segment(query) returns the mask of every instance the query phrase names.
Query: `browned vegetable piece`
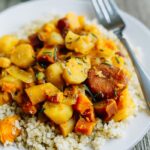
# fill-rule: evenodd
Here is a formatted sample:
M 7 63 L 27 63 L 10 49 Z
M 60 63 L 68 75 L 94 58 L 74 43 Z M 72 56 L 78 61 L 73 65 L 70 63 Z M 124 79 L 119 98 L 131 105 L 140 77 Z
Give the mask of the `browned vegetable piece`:
M 22 109 L 24 113 L 33 115 L 36 114 L 37 110 L 37 108 L 29 101 L 25 102 L 22 104 Z
M 116 96 L 126 87 L 128 80 L 128 79 L 125 73 L 120 69 L 116 67 L 106 64 L 102 64 L 92 67 L 88 73 L 88 77 L 87 81 L 88 85 L 93 93 L 97 95 L 98 98 L 106 99 L 110 98 L 114 98 Z
M 78 133 L 84 134 L 87 135 L 91 135 L 91 134 L 96 123 L 97 122 L 88 122 L 82 118 L 80 118 L 77 123 L 75 127 L 75 132 Z
M 42 48 L 44 45 L 43 41 L 41 41 L 36 33 L 31 35 L 30 34 L 29 39 L 31 44 L 34 49 Z
M 45 47 L 43 48 L 39 51 L 37 55 L 37 59 L 39 63 L 42 67 L 46 67 L 55 62 L 55 58 L 57 55 L 56 48 L 52 47 Z
M 63 19 L 58 20 L 57 27 L 60 31 L 63 36 L 65 36 L 67 32 L 67 31 L 69 28 L 69 23 L 67 18 L 61 18 Z
M 94 112 L 93 105 L 86 95 L 80 94 L 79 95 L 77 99 L 76 103 L 73 108 L 77 111 L 88 121 L 95 121 L 95 117 Z
M 64 136 L 66 136 L 73 131 L 75 124 L 75 120 L 76 119 L 72 118 L 66 122 L 62 124 L 60 124 L 60 128 L 61 132 L 63 135 Z
M 115 100 L 111 99 L 107 100 L 104 100 L 100 102 L 94 104 L 95 113 L 101 118 L 105 121 L 107 122 L 107 121 L 111 120 L 112 117 L 116 114 L 118 110 L 117 105 Z
M 58 92 L 57 94 L 52 96 L 46 95 L 46 100 L 52 103 L 59 103 L 63 101 L 63 93 L 62 92 Z

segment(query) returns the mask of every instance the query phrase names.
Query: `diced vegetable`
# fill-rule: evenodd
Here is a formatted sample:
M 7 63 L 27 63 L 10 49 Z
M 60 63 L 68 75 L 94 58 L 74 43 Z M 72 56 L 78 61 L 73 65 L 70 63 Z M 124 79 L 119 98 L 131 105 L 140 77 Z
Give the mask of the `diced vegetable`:
M 102 38 L 101 33 L 99 28 L 97 28 L 97 26 L 93 24 L 85 24 L 84 27 L 84 31 L 88 32 L 90 34 L 97 39 L 101 39 Z
M 64 97 L 62 102 L 61 103 L 68 105 L 74 105 L 76 102 L 76 98 L 72 97 Z
M 6 118 L 2 120 L 0 120 L 0 140 L 4 145 L 7 141 L 11 142 L 15 142 L 13 141 L 15 140 L 17 136 L 19 136 L 20 133 L 20 129 L 17 129 L 19 128 L 15 126 L 16 123 L 14 122 L 18 121 L 19 117 L 15 115 L 16 116 L 11 116 Z
M 116 114 L 118 110 L 117 105 L 115 100 L 111 99 L 109 100 L 104 100 L 100 102 L 94 104 L 94 108 L 97 115 L 105 121 L 107 122 L 108 121 L 111 119 L 112 119 L 112 117 Z
M 111 60 L 112 60 L 112 64 L 115 66 L 120 68 L 124 66 L 125 63 L 123 57 L 118 55 L 114 55 L 116 56 L 113 56 Z
M 81 36 L 76 34 L 71 31 L 69 31 L 66 36 L 65 39 L 65 43 L 66 47 L 70 50 L 74 50 L 76 52 L 83 54 L 88 54 L 94 47 L 97 39 L 92 36 L 91 34 L 85 35 L 81 35 Z
M 47 42 L 48 45 L 63 45 L 64 44 L 64 40 L 61 35 L 60 33 L 56 32 L 51 32 L 46 42 Z
M 56 27 L 56 23 L 55 25 L 56 20 L 55 22 L 51 21 L 52 22 L 49 22 L 43 25 L 43 26 L 40 30 L 39 32 L 38 30 L 38 36 L 40 40 L 46 42 L 49 37 L 50 33 L 53 32 L 58 32 L 57 28 Z
M 91 66 L 90 61 L 91 60 L 87 57 L 79 59 L 81 58 L 79 58 L 71 57 L 73 58 L 69 59 L 65 65 L 63 73 L 63 77 L 66 82 L 67 85 L 72 84 L 79 84 L 86 80 L 87 77 L 87 73 Z
M 130 95 L 127 87 L 121 94 L 121 95 L 118 102 L 118 111 L 113 118 L 115 121 L 120 121 L 125 119 L 134 113 L 135 105 L 134 101 L 132 99 L 131 95 Z
M 35 56 L 34 50 L 33 49 L 31 45 L 29 44 L 21 44 L 17 46 L 14 50 L 11 56 L 11 59 L 12 63 L 13 63 L 17 66 L 24 68 L 26 68 L 33 64 Z
M 43 48 L 39 51 L 37 55 L 37 59 L 39 63 L 43 63 L 47 65 L 48 64 L 56 62 L 55 61 L 54 55 L 55 53 L 55 48 L 54 47 L 48 48 L 45 47 Z
M 48 82 L 50 82 L 60 89 L 62 89 L 64 84 L 64 81 L 62 77 L 63 69 L 61 63 L 57 62 L 49 66 L 46 70 L 46 78 Z
M 22 109 L 24 113 L 33 115 L 36 114 L 37 110 L 37 108 L 29 101 L 27 101 L 21 105 L 22 107 Z
M 8 93 L 4 92 L 5 93 L 0 93 L 0 106 L 9 102 L 10 102 L 11 99 Z
M 0 57 L 0 68 L 5 68 L 9 67 L 11 63 L 10 59 L 9 59 L 5 57 Z
M 77 111 L 88 121 L 95 121 L 95 116 L 92 102 L 90 101 L 86 95 L 80 94 L 79 95 L 77 99 L 76 104 L 72 107 Z
M 52 95 L 58 94 L 56 93 L 60 91 L 52 84 L 50 83 L 44 83 L 46 84 L 36 85 L 31 87 L 27 89 L 25 89 L 26 92 L 29 98 L 33 105 L 37 104 L 45 100 L 46 100 L 46 95 L 49 94 L 49 96 L 54 96 Z
M 22 82 L 19 80 L 10 75 L 8 75 L 0 79 L 0 86 L 2 90 L 2 91 L 11 93 L 16 91 L 17 90 L 18 90 L 22 89 Z
M 53 96 L 49 96 L 49 92 L 48 95 L 46 95 L 46 100 L 52 103 L 62 103 L 64 96 L 63 96 L 63 92 L 58 92 L 56 95 L 53 95 Z M 47 93 L 46 93 L 47 94 Z
M 71 30 L 74 30 L 80 28 L 82 24 L 81 18 L 80 18 L 75 14 L 72 12 L 71 12 L 67 14 L 66 17 L 69 23 L 69 28 L 70 26 Z
M 71 106 L 63 104 L 56 104 L 48 102 L 46 102 L 43 107 L 44 108 L 44 112 L 49 119 L 51 119 L 54 123 L 59 124 L 65 123 L 66 122 L 71 118 L 73 114 L 73 110 Z
M 72 118 L 66 122 L 62 124 L 60 124 L 60 128 L 61 132 L 64 137 L 66 136 L 73 131 L 75 124 L 75 120 L 76 119 Z
M 75 127 L 75 132 L 78 133 L 87 135 L 91 135 L 94 127 L 96 124 L 96 122 L 88 122 L 82 118 L 80 118 L 77 123 Z
M 113 41 L 112 40 L 104 39 L 103 40 L 102 38 L 98 40 L 96 44 L 96 47 L 98 51 L 99 56 L 102 57 L 108 58 L 113 56 L 115 53 L 117 49 L 117 47 Z
M 6 35 L 0 38 L 0 54 L 3 55 L 10 55 L 11 54 L 13 49 L 16 45 L 18 42 L 18 40 L 15 36 L 11 35 Z
M 30 73 L 18 68 L 19 67 L 13 66 L 12 66 L 8 68 L 7 71 L 7 72 L 15 78 L 20 80 L 26 83 L 30 83 L 34 82 L 35 77 L 34 77 L 32 73 Z

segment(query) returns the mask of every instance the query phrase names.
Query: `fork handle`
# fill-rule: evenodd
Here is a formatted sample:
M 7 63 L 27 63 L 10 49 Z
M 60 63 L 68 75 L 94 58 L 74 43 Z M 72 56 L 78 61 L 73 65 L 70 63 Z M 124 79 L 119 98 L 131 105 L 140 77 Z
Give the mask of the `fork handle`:
M 135 70 L 137 74 L 138 79 L 140 83 L 143 94 L 146 101 L 148 105 L 148 106 L 150 110 L 150 78 L 146 72 L 144 70 L 142 66 L 138 61 L 135 55 L 135 53 L 134 53 L 126 39 L 124 37 L 120 37 L 120 40 L 127 50 L 130 57 L 134 66 Z

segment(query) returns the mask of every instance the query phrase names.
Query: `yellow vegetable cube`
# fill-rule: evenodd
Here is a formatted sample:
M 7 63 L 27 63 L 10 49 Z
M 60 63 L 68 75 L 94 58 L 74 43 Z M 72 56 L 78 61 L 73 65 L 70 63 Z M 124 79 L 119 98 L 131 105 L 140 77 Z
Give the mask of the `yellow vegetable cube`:
M 119 99 L 118 106 L 118 112 L 114 115 L 113 119 L 116 121 L 120 121 L 125 119 L 134 113 L 135 108 L 135 104 L 131 97 L 131 94 L 130 96 L 129 92 L 127 87 L 122 93 Z
M 46 42 L 47 42 L 48 45 L 63 45 L 64 44 L 64 40 L 60 33 L 56 32 L 51 32 Z
M 71 118 L 73 114 L 73 110 L 71 106 L 63 104 L 59 103 L 61 104 L 56 104 L 48 102 L 46 102 L 43 107 L 44 108 L 44 112 L 48 118 L 49 117 L 54 123 L 59 124 L 61 124 L 66 122 Z
M 123 67 L 125 62 L 124 61 L 123 57 L 116 55 L 114 56 L 113 56 L 111 60 L 112 60 L 112 64 L 115 66 L 120 68 Z
M 97 42 L 96 45 L 96 47 L 100 56 L 103 57 L 107 57 L 105 58 L 112 57 L 114 55 L 117 49 L 117 47 L 115 43 L 111 40 L 105 39 L 100 38 Z
M 0 38 L 0 54 L 5 55 L 10 55 L 13 49 L 17 44 L 18 42 L 18 40 L 15 36 L 11 35 L 6 35 Z
M 72 57 L 74 58 L 69 59 L 64 68 L 63 75 L 64 80 L 65 80 L 67 85 L 72 84 L 79 84 L 86 80 L 87 76 L 87 73 L 91 66 L 90 61 L 91 60 L 87 57 L 82 58 L 78 58 Z
M 67 14 L 66 17 L 68 19 L 69 25 L 72 31 L 73 30 L 80 28 L 81 26 L 80 21 L 82 20 L 79 20 L 78 16 L 72 12 L 71 12 Z
M 60 124 L 60 129 L 64 137 L 68 135 L 68 134 L 72 132 L 75 126 L 75 120 L 76 119 L 72 118 L 66 122 L 62 124 Z
M 5 57 L 0 57 L 0 68 L 5 68 L 9 67 L 11 63 L 10 59 L 9 59 Z
M 12 63 L 13 63 L 18 66 L 24 68 L 26 68 L 33 64 L 35 55 L 34 51 L 31 45 L 29 44 L 21 44 L 17 46 L 14 50 L 11 56 L 11 59 Z
M 66 36 L 65 39 L 65 43 L 66 47 L 70 50 L 74 50 L 76 52 L 84 54 L 88 54 L 94 47 L 97 39 L 90 34 L 86 35 L 82 35 L 80 36 L 76 34 L 71 31 L 69 31 Z
M 46 70 L 46 78 L 48 82 L 50 82 L 60 89 L 62 89 L 64 85 L 64 81 L 62 77 L 63 70 L 62 65 L 61 63 L 57 62 L 49 66 Z
M 46 98 L 46 94 L 48 91 L 49 95 L 50 96 L 54 96 L 52 95 L 58 94 L 56 93 L 60 91 L 52 84 L 50 83 L 44 83 L 46 84 L 36 85 L 31 87 L 27 89 L 25 89 L 26 92 L 29 98 L 33 105 L 37 104 L 45 100 Z

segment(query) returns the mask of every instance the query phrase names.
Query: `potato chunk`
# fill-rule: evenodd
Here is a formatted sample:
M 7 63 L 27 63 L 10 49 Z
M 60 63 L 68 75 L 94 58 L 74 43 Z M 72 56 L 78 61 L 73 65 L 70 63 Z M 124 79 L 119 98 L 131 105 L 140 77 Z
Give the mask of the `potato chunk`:
M 65 38 L 65 42 L 66 46 L 69 50 L 74 50 L 76 52 L 83 54 L 88 54 L 94 47 L 97 39 L 90 34 L 86 35 L 81 35 L 81 36 L 72 32 L 73 31 L 69 31 L 66 36 Z
M 64 44 L 64 40 L 60 33 L 56 32 L 51 32 L 49 36 L 49 37 L 46 42 L 47 42 L 48 45 L 63 45 Z
M 64 137 L 66 136 L 73 131 L 75 124 L 75 120 L 76 119 L 72 118 L 66 122 L 62 124 L 60 124 L 60 129 Z
M 91 135 L 92 132 L 94 127 L 96 124 L 96 122 L 88 122 L 82 118 L 80 118 L 77 123 L 75 127 L 75 132 L 78 133 L 84 134 L 87 135 Z
M 37 104 L 45 100 L 46 98 L 46 94 L 48 91 L 49 95 L 50 96 L 54 96 L 52 95 L 58 94 L 56 93 L 60 91 L 52 84 L 50 83 L 44 83 L 46 84 L 36 85 L 31 87 L 27 89 L 25 89 L 26 92 L 29 98 L 33 105 Z
M 46 78 L 48 82 L 50 82 L 60 89 L 62 89 L 64 85 L 64 81 L 62 77 L 63 69 L 61 63 L 57 62 L 58 63 L 55 63 L 49 66 L 46 70 Z
M 109 58 L 113 56 L 118 48 L 117 47 L 114 41 L 113 41 L 109 39 L 101 38 L 97 41 L 96 46 L 97 51 L 98 49 L 98 53 L 100 57 Z
M 54 123 L 59 124 L 61 124 L 66 122 L 71 118 L 73 114 L 73 110 L 71 106 L 63 104 L 56 104 L 48 102 L 46 102 L 43 107 L 44 108 L 44 112 L 48 118 L 49 117 Z
M 68 19 L 70 29 L 73 30 L 81 28 L 82 25 L 84 21 L 83 22 L 84 19 L 78 16 L 72 12 L 71 12 L 67 14 L 65 18 L 67 18 L 67 21 Z
M 7 72 L 15 78 L 20 80 L 26 83 L 30 83 L 34 82 L 34 77 L 32 73 L 30 73 L 18 68 L 19 67 L 13 66 L 12 66 L 8 68 L 7 71 Z
M 0 57 L 0 68 L 5 68 L 9 67 L 11 63 L 10 59 L 9 59 L 5 57 Z
M 0 38 L 0 55 L 10 55 L 13 49 L 16 45 L 18 42 L 18 40 L 15 36 L 11 35 L 6 35 Z
M 67 85 L 72 84 L 79 84 L 86 80 L 87 77 L 87 73 L 91 66 L 90 61 L 91 60 L 87 57 L 82 58 L 78 58 L 72 57 L 74 58 L 69 59 L 67 63 L 65 65 L 63 73 L 63 77 L 66 82 Z
M 19 137 L 20 133 L 21 130 L 15 126 L 16 121 L 18 121 L 19 117 L 15 115 L 14 116 L 10 116 L 2 120 L 0 120 L 0 140 L 4 145 L 6 141 L 13 142 L 14 142 L 14 141 L 17 137 L 18 135 Z
M 34 51 L 31 45 L 29 44 L 21 44 L 17 46 L 14 50 L 11 56 L 11 59 L 12 63 L 13 63 L 18 66 L 24 68 L 26 68 L 33 64 L 35 55 Z

